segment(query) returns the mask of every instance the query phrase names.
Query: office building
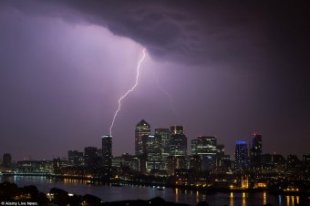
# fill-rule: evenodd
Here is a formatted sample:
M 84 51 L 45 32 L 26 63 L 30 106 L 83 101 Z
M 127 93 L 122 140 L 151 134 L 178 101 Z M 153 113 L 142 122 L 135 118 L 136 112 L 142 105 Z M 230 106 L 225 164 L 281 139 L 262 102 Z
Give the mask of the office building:
M 221 156 L 223 152 L 224 148 L 223 146 L 219 145 L 217 145 L 217 141 L 215 137 L 211 136 L 201 136 L 194 139 L 191 142 L 191 151 L 192 155 L 196 155 L 200 156 L 201 160 L 202 169 L 203 171 L 215 169 L 217 160 L 217 156 Z
M 174 156 L 186 156 L 187 154 L 187 137 L 182 133 L 172 133 L 169 143 L 169 149 L 170 147 L 169 155 Z
M 112 137 L 108 135 L 106 135 L 102 137 L 102 155 L 103 167 L 110 170 L 110 169 L 112 165 Z
M 78 151 L 74 150 L 69 150 L 68 153 L 68 160 L 70 165 L 75 166 L 80 166 L 84 164 L 84 157 L 83 152 Z
M 160 138 L 161 142 L 161 151 L 163 160 L 165 160 L 169 155 L 170 148 L 169 145 L 171 138 L 171 132 L 169 128 L 156 128 L 155 131 L 155 137 Z
M 156 136 L 150 135 L 147 138 L 146 145 L 147 163 L 147 170 L 148 172 L 156 170 L 161 170 L 162 168 L 162 151 L 161 136 L 157 135 Z
M 257 132 L 253 132 L 251 137 L 252 139 L 252 143 L 250 146 L 250 165 L 252 169 L 257 169 L 261 168 L 262 164 L 262 135 L 258 134 Z
M 147 139 L 151 132 L 150 126 L 145 120 L 141 120 L 136 126 L 135 131 L 135 154 L 138 156 L 145 156 L 146 154 L 146 143 Z
M 2 166 L 7 168 L 11 167 L 12 163 L 12 158 L 11 154 L 7 153 L 6 152 L 3 156 Z
M 239 141 L 236 141 L 235 150 L 235 166 L 236 170 L 240 171 L 244 171 L 244 170 L 248 169 L 249 164 L 248 155 L 248 149 L 246 141 L 241 140 L 237 140 Z
M 85 147 L 84 150 L 84 161 L 87 168 L 92 169 L 100 167 L 102 165 L 100 159 L 101 161 L 99 150 L 95 147 Z

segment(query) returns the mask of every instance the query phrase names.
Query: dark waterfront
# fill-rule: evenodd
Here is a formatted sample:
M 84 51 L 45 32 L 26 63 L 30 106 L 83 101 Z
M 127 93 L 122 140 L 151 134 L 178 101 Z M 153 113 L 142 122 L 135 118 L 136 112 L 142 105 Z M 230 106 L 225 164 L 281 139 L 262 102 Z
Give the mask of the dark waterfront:
M 86 194 L 91 194 L 100 198 L 105 202 L 125 200 L 134 200 L 138 199 L 147 200 L 156 197 L 160 197 L 168 201 L 180 203 L 186 203 L 191 205 L 195 205 L 201 201 L 207 201 L 210 206 L 220 206 L 224 205 L 233 206 L 254 206 L 263 205 L 269 203 L 275 206 L 286 206 L 305 205 L 309 205 L 309 197 L 278 195 L 272 195 L 265 192 L 250 193 L 244 192 L 217 193 L 211 194 L 206 194 L 202 192 L 168 188 L 164 190 L 159 190 L 156 188 L 150 187 L 129 185 L 120 187 L 115 186 L 99 185 L 89 184 L 85 181 L 74 179 L 70 179 L 58 180 L 45 177 L 23 176 L 1 176 L 0 180 L 15 183 L 20 187 L 28 185 L 34 185 L 41 191 L 45 193 L 49 192 L 51 188 L 56 187 L 71 193 L 83 195 Z

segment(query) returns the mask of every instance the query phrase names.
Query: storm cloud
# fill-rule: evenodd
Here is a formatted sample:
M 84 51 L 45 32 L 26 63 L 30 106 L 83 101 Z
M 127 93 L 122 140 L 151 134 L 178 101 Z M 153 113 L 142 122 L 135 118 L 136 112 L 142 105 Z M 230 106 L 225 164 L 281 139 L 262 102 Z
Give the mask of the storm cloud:
M 213 2 L 197 1 L 189 3 L 188 1 L 108 1 L 59 1 L 15 1 L 3 2 L 8 6 L 12 6 L 28 14 L 60 17 L 70 22 L 102 25 L 117 35 L 124 36 L 132 39 L 147 48 L 154 58 L 190 64 L 199 64 L 230 61 L 235 62 L 246 57 L 253 61 L 258 61 L 273 53 L 278 53 L 280 59 L 285 51 L 278 48 L 286 44 L 297 53 L 302 53 L 300 44 L 309 44 L 306 37 L 309 31 L 300 31 L 306 28 L 308 14 L 306 5 L 295 5 L 296 8 L 287 8 L 288 4 L 268 3 L 247 3 L 241 4 L 222 2 Z M 295 44 L 290 43 L 293 40 Z

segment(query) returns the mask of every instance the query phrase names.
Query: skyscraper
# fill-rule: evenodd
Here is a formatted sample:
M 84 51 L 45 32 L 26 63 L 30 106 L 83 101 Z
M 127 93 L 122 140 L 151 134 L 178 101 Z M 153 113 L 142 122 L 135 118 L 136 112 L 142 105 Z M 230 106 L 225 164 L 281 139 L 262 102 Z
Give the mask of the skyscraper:
M 191 151 L 193 155 L 199 155 L 199 156 L 201 159 L 202 166 L 202 170 L 209 170 L 214 169 L 216 165 L 216 161 L 218 150 L 220 151 L 224 150 L 219 147 L 218 149 L 217 141 L 215 137 L 209 136 L 201 136 L 194 139 L 191 142 Z
M 162 165 L 162 149 L 161 140 L 161 136 L 156 135 L 158 136 L 149 135 L 147 139 L 146 145 L 147 163 L 147 167 L 148 171 L 156 170 L 160 170 Z
M 183 128 L 182 126 L 178 126 L 179 127 L 178 131 L 175 127 L 170 127 L 174 130 L 171 131 L 172 133 L 169 143 L 170 152 L 170 155 L 175 156 L 186 156 L 187 154 L 187 137 L 183 134 Z M 181 127 L 182 129 L 180 129 Z
M 68 159 L 70 164 L 74 166 L 79 166 L 83 165 L 84 161 L 83 154 L 83 152 L 80 152 L 75 150 L 71 151 L 73 150 L 69 150 L 68 153 Z
M 241 140 L 237 140 L 239 141 L 236 141 L 235 150 L 235 166 L 237 170 L 242 171 L 248 168 L 248 149 L 246 141 Z
M 165 160 L 169 155 L 169 150 L 170 152 L 169 144 L 171 137 L 171 132 L 169 128 L 156 128 L 155 131 L 155 137 L 160 137 L 161 141 L 161 148 L 162 152 L 162 156 Z
M 150 134 L 150 125 L 143 119 L 136 125 L 135 134 L 135 154 L 139 156 L 142 155 L 146 155 L 146 141 L 148 137 Z
M 112 137 L 108 135 L 106 135 L 102 137 L 102 153 L 103 167 L 110 170 L 112 163 Z
M 98 149 L 95 147 L 85 147 L 84 150 L 84 160 L 85 164 L 89 169 L 93 169 L 99 167 L 97 166 L 101 166 L 98 164 L 100 161 L 100 157 L 98 153 Z
M 262 146 L 262 135 L 259 134 L 255 132 L 253 132 L 252 135 L 252 143 L 250 147 L 250 162 L 251 166 L 253 169 L 257 169 L 261 167 Z
M 192 155 L 193 154 L 202 155 L 213 154 L 215 155 L 217 151 L 217 141 L 215 137 L 211 136 L 201 136 L 194 139 L 191 142 Z
M 7 153 L 6 152 L 3 156 L 3 160 L 2 163 L 3 167 L 11 167 L 12 162 L 12 158 L 11 154 Z
M 167 163 L 167 167 L 171 168 L 167 170 L 170 170 L 174 173 L 176 168 L 177 169 L 186 169 L 187 167 L 186 161 L 187 151 L 187 138 L 183 132 L 183 126 L 172 126 L 171 129 L 171 137 L 169 143 L 169 157 Z

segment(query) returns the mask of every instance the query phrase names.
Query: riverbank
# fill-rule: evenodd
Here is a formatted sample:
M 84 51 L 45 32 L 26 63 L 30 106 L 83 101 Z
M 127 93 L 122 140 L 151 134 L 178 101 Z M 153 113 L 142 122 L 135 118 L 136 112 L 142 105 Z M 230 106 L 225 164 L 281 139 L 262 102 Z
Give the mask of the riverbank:
M 231 192 L 227 193 L 219 192 L 214 193 L 176 188 L 161 188 L 138 185 L 114 185 L 108 184 L 104 185 L 100 184 L 86 184 L 80 180 L 74 179 L 49 178 L 36 176 L 8 176 L 4 177 L 0 177 L 1 181 L 7 181 L 17 184 L 20 188 L 31 185 L 35 185 L 39 191 L 45 194 L 50 193 L 53 188 L 58 188 L 72 194 L 77 194 L 82 197 L 87 194 L 98 197 L 105 202 L 117 202 L 131 200 L 149 200 L 159 196 L 166 201 L 169 201 L 175 203 L 184 203 L 193 206 L 197 205 L 198 203 L 207 201 L 212 206 L 219 206 L 228 205 L 232 206 L 245 205 L 263 205 L 270 203 L 275 206 L 279 206 L 288 205 L 292 206 L 299 205 L 309 205 L 309 196 L 294 196 L 274 195 L 267 192 Z
M 82 195 L 70 193 L 64 190 L 57 188 L 53 188 L 46 194 L 39 191 L 36 186 L 32 185 L 21 187 L 19 187 L 14 183 L 5 182 L 0 184 L 0 195 L 1 205 L 73 205 L 71 206 L 77 205 L 100 206 L 98 205 L 107 206 L 130 206 L 139 206 L 146 205 L 153 206 L 157 205 L 166 206 L 189 206 L 188 204 L 169 202 L 159 197 L 157 197 L 147 200 L 128 200 L 109 202 L 103 202 L 100 198 L 93 195 L 88 194 Z M 198 203 L 199 206 L 208 205 L 205 201 Z
M 255 193 L 266 192 L 270 194 L 276 195 L 291 196 L 310 196 L 310 190 L 286 190 L 275 188 L 233 188 L 229 188 L 217 187 L 201 185 L 176 185 L 154 182 L 129 181 L 120 180 L 108 181 L 103 180 L 99 178 L 88 176 L 66 175 L 53 174 L 47 173 L 0 173 L 0 176 L 21 176 L 25 177 L 30 176 L 45 177 L 49 179 L 60 180 L 64 181 L 72 179 L 73 180 L 79 180 L 85 184 L 94 185 L 104 185 L 121 187 L 124 186 L 139 186 L 157 188 L 161 189 L 165 188 L 169 188 L 183 190 L 191 191 L 195 192 L 198 191 L 210 194 L 219 193 L 229 193 L 233 192 L 244 193 L 242 192 L 251 193 Z

